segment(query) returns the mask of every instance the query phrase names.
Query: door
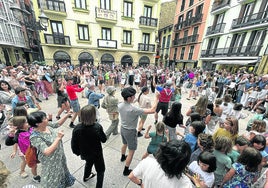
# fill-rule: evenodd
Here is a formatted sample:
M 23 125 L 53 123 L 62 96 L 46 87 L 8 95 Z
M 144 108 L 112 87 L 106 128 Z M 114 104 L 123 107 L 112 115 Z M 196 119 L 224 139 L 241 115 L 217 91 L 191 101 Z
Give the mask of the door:
M 64 35 L 63 26 L 61 22 L 51 21 L 52 35 L 53 33 L 54 44 L 65 44 Z
M 149 51 L 150 36 L 151 35 L 147 33 L 143 33 L 142 41 L 144 48 L 145 51 Z

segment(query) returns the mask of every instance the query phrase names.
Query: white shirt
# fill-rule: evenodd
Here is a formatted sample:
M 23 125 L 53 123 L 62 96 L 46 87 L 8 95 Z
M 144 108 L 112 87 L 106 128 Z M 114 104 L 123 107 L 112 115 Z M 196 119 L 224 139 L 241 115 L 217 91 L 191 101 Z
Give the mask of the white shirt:
M 208 187 L 212 187 L 215 177 L 214 179 L 214 174 L 213 172 L 209 173 L 202 170 L 200 166 L 198 165 L 197 161 L 193 161 L 189 166 L 189 169 L 194 173 L 196 173 L 200 175 L 204 182 Z
M 175 176 L 171 179 L 166 176 L 164 172 L 155 158 L 147 157 L 140 162 L 136 168 L 132 171 L 135 177 L 140 177 L 143 181 L 144 187 L 147 188 L 192 188 L 192 184 L 190 180 L 186 175 L 182 174 L 182 177 L 179 179 Z

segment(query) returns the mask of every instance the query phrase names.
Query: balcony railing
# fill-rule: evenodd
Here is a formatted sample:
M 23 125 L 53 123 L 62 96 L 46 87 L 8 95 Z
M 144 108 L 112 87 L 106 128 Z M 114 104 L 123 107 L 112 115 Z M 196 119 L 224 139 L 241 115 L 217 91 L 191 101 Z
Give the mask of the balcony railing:
M 174 28 L 174 32 L 176 32 L 182 29 L 183 25 L 183 21 L 182 23 L 175 24 Z
M 157 25 L 158 19 L 149 17 L 141 16 L 139 20 L 140 25 L 150 26 L 153 27 L 157 27 Z
M 222 8 L 227 7 L 230 5 L 230 0 L 215 0 L 212 6 L 212 12 Z
M 65 2 L 64 1 L 52 0 L 46 0 L 45 6 L 47 6 L 43 8 L 45 9 L 59 12 L 66 12 Z
M 182 38 L 173 40 L 173 45 L 176 46 L 184 45 L 192 43 L 196 43 L 198 40 L 199 35 L 197 34 L 189 36 Z
M 268 19 L 267 12 L 260 12 L 258 13 L 249 15 L 242 18 L 234 19 L 232 23 L 232 29 L 240 28 L 253 25 L 261 24 L 267 22 L 268 22 Z
M 48 44 L 52 44 L 65 45 L 71 45 L 70 41 L 70 37 L 68 36 L 61 35 L 57 34 L 44 34 L 45 38 L 45 42 Z
M 202 50 L 201 53 L 201 57 L 218 57 L 235 56 L 259 56 L 259 52 L 260 52 L 262 46 L 261 45 L 255 46 L 248 45 L 248 46 L 233 47 L 227 48 L 220 48 L 214 49 Z
M 207 29 L 207 31 L 206 35 L 210 35 L 219 33 L 223 33 L 225 28 L 226 23 L 221 23 L 211 26 L 210 25 Z
M 202 22 L 203 16 L 203 14 L 198 14 L 200 15 L 196 15 L 196 16 L 192 18 L 192 24 L 193 24 L 197 23 Z
M 138 51 L 142 51 L 155 52 L 155 45 L 153 44 L 149 44 L 139 43 L 138 46 Z
M 115 40 L 109 40 L 101 39 L 97 39 L 98 47 L 99 48 L 104 48 L 117 49 L 117 41 Z
M 100 8 L 96 7 L 95 9 L 96 13 L 96 18 L 106 19 L 110 20 L 117 21 L 117 11 L 116 11 L 105 9 Z

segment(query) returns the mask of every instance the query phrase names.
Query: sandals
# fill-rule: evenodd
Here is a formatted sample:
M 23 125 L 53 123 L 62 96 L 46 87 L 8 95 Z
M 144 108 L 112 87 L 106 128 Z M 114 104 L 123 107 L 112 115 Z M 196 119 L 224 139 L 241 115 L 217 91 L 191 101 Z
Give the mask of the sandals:
M 96 176 L 96 174 L 92 173 L 86 178 L 84 176 L 83 181 L 86 182 Z

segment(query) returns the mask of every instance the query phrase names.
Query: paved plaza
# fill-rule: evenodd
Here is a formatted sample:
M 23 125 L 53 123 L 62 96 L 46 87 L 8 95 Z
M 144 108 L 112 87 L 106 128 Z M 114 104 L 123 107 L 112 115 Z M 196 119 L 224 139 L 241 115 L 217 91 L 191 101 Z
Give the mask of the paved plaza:
M 123 176 L 124 162 L 120 162 L 122 141 L 120 134 L 115 136 L 111 135 L 109 139 L 103 146 L 103 150 L 106 168 L 103 188 L 134 188 L 139 187 L 130 181 L 127 177 Z M 65 134 L 63 138 L 65 152 L 69 169 L 76 179 L 75 184 L 71 187 L 80 188 L 86 187 L 91 188 L 95 187 L 96 181 L 96 177 L 85 183 L 82 181 L 85 161 L 83 161 L 77 156 L 72 153 L 70 144 L 72 132 L 73 129 L 69 128 L 70 119 L 68 119 L 59 130 L 64 130 Z M 27 178 L 23 179 L 19 176 L 21 159 L 17 156 L 13 159 L 9 158 L 12 151 L 12 146 L 10 147 L 5 146 L 3 137 L 1 134 L 1 142 L 2 148 L 0 151 L 0 160 L 4 161 L 7 167 L 11 172 L 8 187 L 13 188 L 18 188 L 30 184 L 40 187 L 40 185 L 33 182 L 30 168 L 26 167 L 26 171 L 29 175 Z M 150 139 L 145 139 L 143 136 L 138 139 L 138 147 L 130 167 L 132 169 L 138 164 L 147 148 Z M 55 120 L 56 113 L 58 109 L 57 108 L 56 93 L 52 96 L 50 96 L 48 101 L 44 100 L 41 104 L 42 109 L 44 112 L 53 114 L 53 120 Z M 197 100 L 186 100 L 187 94 L 182 94 L 182 112 L 184 116 L 184 124 L 188 118 L 185 114 L 189 107 L 195 104 Z M 103 127 L 104 131 L 109 127 L 110 121 L 106 112 L 104 109 L 100 108 L 101 122 L 100 122 Z M 246 125 L 253 113 L 246 111 L 244 112 L 250 114 L 246 119 L 240 120 L 239 129 L 240 134 L 245 132 Z M 154 121 L 154 116 L 149 114 L 145 124 L 146 128 L 149 124 L 153 125 Z M 87 99 L 81 97 L 81 93 L 78 93 L 81 107 L 87 104 Z M 122 98 L 120 94 L 120 89 L 117 87 L 116 95 L 122 103 Z M 153 102 L 154 98 L 154 94 L 149 94 Z M 41 165 L 38 165 L 38 171 L 41 172 Z M 159 120 L 163 119 L 159 112 Z M 183 131 L 180 127 L 177 129 Z M 137 93 L 135 97 L 139 97 Z M 92 172 L 95 172 L 94 167 Z

